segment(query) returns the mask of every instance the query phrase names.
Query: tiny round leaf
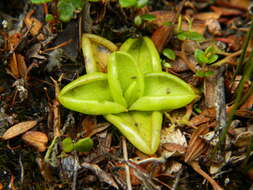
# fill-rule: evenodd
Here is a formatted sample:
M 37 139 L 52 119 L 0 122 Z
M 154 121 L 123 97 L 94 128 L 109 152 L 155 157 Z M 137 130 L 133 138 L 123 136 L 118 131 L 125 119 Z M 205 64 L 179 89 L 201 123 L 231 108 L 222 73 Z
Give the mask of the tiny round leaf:
M 73 145 L 72 140 L 70 137 L 65 138 L 62 142 L 62 147 L 64 152 L 68 152 L 67 153 L 72 151 L 74 147 L 74 143 Z
M 93 146 L 93 142 L 91 138 L 87 137 L 88 138 L 84 138 L 77 141 L 74 145 L 74 149 L 80 152 L 89 152 Z

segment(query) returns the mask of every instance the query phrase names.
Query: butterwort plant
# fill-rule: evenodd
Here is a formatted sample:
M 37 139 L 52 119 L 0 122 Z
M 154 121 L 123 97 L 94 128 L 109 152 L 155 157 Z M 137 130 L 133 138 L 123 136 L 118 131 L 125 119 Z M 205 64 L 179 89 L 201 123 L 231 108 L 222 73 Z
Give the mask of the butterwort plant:
M 81 113 L 93 115 L 103 115 L 105 119 L 114 125 L 135 147 L 144 153 L 151 155 L 157 151 L 160 141 L 160 133 L 163 117 L 163 112 L 183 107 L 190 103 L 196 96 L 191 86 L 179 78 L 171 74 L 162 71 L 160 57 L 153 43 L 148 37 L 144 37 L 136 39 L 129 38 L 118 50 L 111 42 L 101 37 L 90 34 L 84 34 L 82 40 L 82 47 L 86 62 L 86 69 L 87 73 L 68 84 L 61 91 L 58 97 L 61 104 L 67 108 Z M 106 72 L 100 72 L 99 65 L 98 51 L 103 46 L 107 47 L 106 56 L 103 54 L 106 61 Z

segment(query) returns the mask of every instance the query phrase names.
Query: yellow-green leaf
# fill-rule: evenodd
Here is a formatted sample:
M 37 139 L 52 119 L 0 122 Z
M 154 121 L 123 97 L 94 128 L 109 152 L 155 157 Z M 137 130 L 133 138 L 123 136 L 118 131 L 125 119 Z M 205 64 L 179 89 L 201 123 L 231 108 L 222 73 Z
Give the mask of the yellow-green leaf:
M 112 115 L 113 114 L 107 115 L 105 117 L 106 119 L 119 129 L 120 132 L 137 148 L 141 151 L 145 153 L 150 155 L 155 153 L 159 145 L 160 139 L 160 132 L 162 124 L 162 113 L 160 112 L 131 112 L 127 113 L 123 113 Z
M 121 51 L 124 51 L 128 53 L 134 57 L 142 73 L 158 72 L 162 71 L 161 63 L 159 54 L 152 40 L 147 37 L 142 37 L 144 38 L 140 38 L 136 39 L 130 38 L 125 42 L 124 42 L 120 48 Z
M 111 92 L 114 101 L 124 106 L 128 106 L 132 104 L 135 100 L 142 96 L 144 89 L 144 80 L 143 75 L 140 71 L 134 59 L 127 53 L 118 51 L 111 54 L 109 58 L 108 69 L 108 79 L 109 85 Z
M 177 109 L 187 105 L 193 100 L 196 96 L 193 90 L 189 85 L 179 78 L 171 74 L 163 72 L 158 73 L 152 73 L 146 74 L 144 79 L 145 83 L 144 84 L 145 86 L 144 95 L 135 102 L 130 108 L 130 110 L 148 111 L 152 111 Z
M 62 105 L 67 108 L 76 111 L 86 114 L 97 115 L 116 113 L 127 111 L 125 107 L 117 103 L 113 102 L 112 96 L 109 87 L 107 79 L 107 74 L 101 73 L 92 73 L 82 76 L 75 80 L 70 83 L 62 89 L 58 97 L 59 100 Z

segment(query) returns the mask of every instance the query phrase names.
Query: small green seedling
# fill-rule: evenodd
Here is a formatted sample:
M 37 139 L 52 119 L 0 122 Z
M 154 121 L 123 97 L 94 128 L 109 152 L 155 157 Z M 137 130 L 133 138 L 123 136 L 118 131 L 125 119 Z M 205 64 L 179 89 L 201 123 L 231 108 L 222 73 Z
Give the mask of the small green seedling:
M 171 60 L 175 60 L 176 56 L 175 52 L 171 49 L 167 48 L 163 50 L 162 54 L 166 57 Z
M 133 6 L 137 8 L 141 8 L 147 5 L 148 4 L 148 0 L 119 0 L 119 2 L 120 6 L 125 8 L 132 7 L 133 7 Z
M 181 31 L 183 32 L 179 32 L 177 35 L 177 38 L 180 40 L 189 40 L 198 41 L 200 42 L 204 40 L 206 38 L 202 37 L 204 36 L 196 32 L 186 31 Z
M 81 11 L 85 2 L 84 0 L 60 0 L 58 1 L 57 2 L 57 11 L 59 15 L 59 19 L 64 22 L 69 22 L 73 17 L 74 19 L 75 14 Z M 34 4 L 39 4 L 48 3 L 53 1 L 55 0 L 32 0 L 30 1 Z M 91 1 L 98 1 L 96 0 L 88 0 Z
M 41 4 L 51 2 L 53 0 L 32 0 L 30 1 L 34 4 Z
M 169 21 L 168 22 L 164 22 L 163 25 L 168 27 L 173 25 L 173 23 Z
M 64 152 L 68 153 L 72 151 L 73 151 L 74 147 L 74 143 L 73 143 L 71 138 L 69 137 L 65 138 L 62 142 L 62 148 Z
M 64 152 L 68 153 L 73 151 L 74 150 L 78 151 L 79 152 L 89 152 L 93 146 L 93 142 L 91 138 L 87 137 L 88 138 L 83 138 L 79 140 L 75 143 L 73 143 L 73 140 L 69 137 L 65 138 L 62 142 L 62 147 Z
M 156 16 L 149 14 L 145 14 L 140 16 L 139 15 L 134 18 L 134 21 L 135 25 L 140 26 L 143 22 L 144 21 L 154 21 L 156 18 Z
M 202 36 L 204 35 L 198 34 L 200 33 L 194 32 L 192 30 L 192 19 L 191 19 L 187 17 L 185 17 L 188 23 L 189 27 L 188 31 L 182 31 L 182 16 L 180 15 L 178 19 L 177 34 L 178 35 L 176 35 L 179 40 L 191 40 L 200 42 L 206 39 Z
M 49 22 L 54 20 L 54 18 L 52 14 L 47 14 L 45 17 L 46 22 Z
M 169 64 L 166 60 L 162 60 L 162 63 L 163 67 L 167 68 L 171 68 L 172 67 L 170 63 Z
M 217 55 L 214 47 L 213 46 L 209 46 L 211 47 L 208 47 L 205 51 L 198 49 L 195 50 L 194 55 L 195 59 L 201 64 L 209 64 L 213 63 L 218 59 L 218 55 Z
M 141 25 L 143 22 L 141 16 L 140 17 L 139 15 L 135 17 L 134 20 L 134 24 L 137 26 L 141 26 Z
M 82 10 L 83 6 L 85 1 L 83 0 L 60 0 L 57 5 L 57 7 L 59 15 L 59 19 L 64 22 L 68 22 L 74 17 L 74 13 L 79 12 Z
M 214 74 L 214 72 L 212 71 L 205 71 L 200 70 L 196 71 L 195 75 L 202 78 L 207 77 L 208 77 Z
M 145 14 L 140 16 L 142 20 L 149 21 L 153 21 L 157 18 L 155 17 L 157 16 L 149 14 Z
M 86 114 L 99 115 L 103 115 L 110 122 L 137 148 L 141 151 L 147 154 L 154 154 L 159 146 L 160 138 L 160 132 L 162 124 L 162 112 L 168 110 L 180 108 L 190 103 L 196 96 L 191 87 L 179 78 L 169 73 L 163 72 L 159 55 L 152 41 L 146 37 L 138 39 L 129 39 L 120 47 L 120 51 L 115 51 L 108 56 L 107 73 L 98 72 L 99 65 L 94 56 L 94 50 L 92 42 L 101 45 L 105 45 L 107 49 L 113 47 L 108 41 L 99 37 L 96 40 L 95 35 L 90 36 L 84 33 L 82 45 L 83 45 L 83 52 L 86 58 L 86 68 L 87 74 L 80 77 L 70 83 L 62 89 L 58 97 L 61 104 L 67 108 Z M 91 43 L 89 46 L 86 42 Z
M 208 71 L 207 64 L 211 64 L 215 62 L 218 59 L 217 50 L 214 46 L 209 46 L 205 51 L 198 49 L 195 50 L 194 55 L 194 56 L 198 63 L 200 63 L 202 65 L 202 69 L 197 71 L 196 71 L 195 75 L 199 77 L 208 77 L 212 75 L 213 75 L 214 72 L 209 70 Z

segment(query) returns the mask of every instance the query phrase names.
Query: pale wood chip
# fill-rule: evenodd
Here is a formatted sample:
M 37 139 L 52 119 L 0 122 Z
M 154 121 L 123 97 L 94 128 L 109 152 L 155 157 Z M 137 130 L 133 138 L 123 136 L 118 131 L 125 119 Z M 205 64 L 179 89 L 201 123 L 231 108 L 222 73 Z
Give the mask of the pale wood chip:
M 7 140 L 15 137 L 29 130 L 35 126 L 37 125 L 37 121 L 35 120 L 31 120 L 33 121 L 29 121 L 21 122 L 11 127 L 6 131 L 2 137 L 2 139 Z
M 36 131 L 30 131 L 26 132 L 26 133 L 22 135 L 22 139 L 28 144 L 34 147 L 40 152 L 44 152 L 46 149 L 47 148 L 46 145 L 48 141 L 48 138 L 46 134 L 42 132 Z

